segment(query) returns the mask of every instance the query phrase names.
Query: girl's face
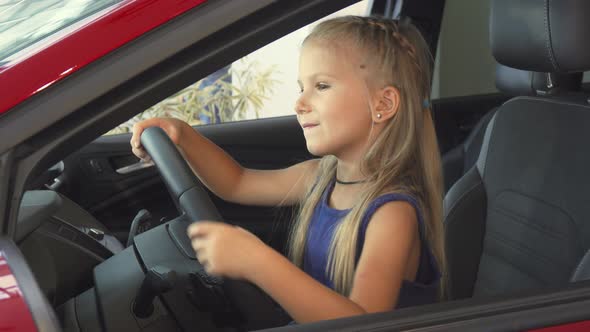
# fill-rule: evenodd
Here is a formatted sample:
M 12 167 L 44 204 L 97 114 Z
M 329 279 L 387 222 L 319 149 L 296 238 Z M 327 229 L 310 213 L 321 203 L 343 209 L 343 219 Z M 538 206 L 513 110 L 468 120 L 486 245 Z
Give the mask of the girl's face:
M 328 47 L 320 42 L 308 41 L 302 48 L 299 65 L 299 77 L 298 82 L 302 92 L 295 105 L 298 120 L 303 129 L 306 140 L 308 150 L 316 156 L 333 155 L 341 159 L 359 158 L 366 148 L 372 124 L 369 102 L 369 93 L 365 81 L 366 69 L 361 69 L 361 63 L 358 56 L 346 48 Z

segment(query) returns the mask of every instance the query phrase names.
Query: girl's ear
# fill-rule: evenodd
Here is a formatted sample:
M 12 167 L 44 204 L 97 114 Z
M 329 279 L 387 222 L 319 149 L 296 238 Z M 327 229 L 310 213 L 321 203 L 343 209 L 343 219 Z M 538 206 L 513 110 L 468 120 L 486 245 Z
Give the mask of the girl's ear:
M 380 90 L 378 97 L 378 101 L 376 109 L 374 111 L 372 116 L 375 123 L 380 123 L 385 122 L 392 118 L 397 112 L 399 108 L 400 102 L 400 94 L 397 88 L 391 86 L 387 86 Z

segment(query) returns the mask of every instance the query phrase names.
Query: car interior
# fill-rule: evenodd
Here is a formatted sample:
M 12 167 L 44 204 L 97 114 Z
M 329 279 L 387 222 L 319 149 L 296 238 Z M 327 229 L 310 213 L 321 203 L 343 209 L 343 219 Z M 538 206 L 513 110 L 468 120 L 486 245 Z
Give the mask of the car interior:
M 533 9 L 543 3 L 519 3 L 498 1 L 493 3 L 491 15 L 491 40 L 494 57 L 500 62 L 509 66 L 543 73 L 546 89 L 537 91 L 538 99 L 521 93 L 492 112 L 476 163 L 458 181 L 445 196 L 447 251 L 450 263 L 452 292 L 455 298 L 492 295 L 528 289 L 562 285 L 579 277 L 588 278 L 584 271 L 588 226 L 581 222 L 576 222 L 585 212 L 585 204 L 576 204 L 575 196 L 584 196 L 584 188 L 575 184 L 585 181 L 577 177 L 586 160 L 575 152 L 575 143 L 584 141 L 584 133 L 575 129 L 585 115 L 588 102 L 584 95 L 575 93 L 581 79 L 579 72 L 587 70 L 588 64 L 582 46 L 568 43 L 565 16 L 551 16 L 552 23 L 542 34 L 532 33 L 522 28 L 525 23 L 510 16 L 510 12 L 533 12 L 527 16 L 541 28 L 544 23 L 543 16 Z M 575 84 L 560 86 L 553 72 L 574 73 Z M 519 91 L 535 86 L 535 74 L 529 75 Z M 511 37 L 515 31 L 528 34 L 525 39 L 529 44 Z M 575 11 L 581 9 L 558 5 L 560 10 Z M 500 86 L 504 82 L 500 76 L 505 73 L 502 69 L 497 72 Z M 508 82 L 517 86 L 520 82 L 513 78 Z M 531 50 L 540 50 L 532 55 Z
M 490 0 L 490 46 L 496 62 L 495 81 L 498 93 L 464 97 L 433 99 L 432 106 L 441 148 L 445 189 L 444 218 L 449 274 L 449 299 L 431 308 L 404 308 L 398 317 L 420 317 L 421 311 L 441 313 L 464 300 L 488 300 L 520 297 L 533 292 L 564 288 L 573 283 L 590 279 L 590 207 L 586 200 L 590 195 L 590 158 L 583 143 L 590 140 L 590 132 L 585 128 L 590 121 L 590 102 L 582 74 L 590 69 L 590 46 L 582 40 L 590 30 L 590 4 L 585 1 L 536 1 Z M 284 326 L 292 320 L 278 305 L 253 284 L 208 275 L 197 261 L 185 229 L 192 220 L 217 219 L 246 228 L 284 254 L 294 208 L 240 206 L 217 198 L 204 187 L 163 132 L 148 129 L 141 140 L 153 159 L 155 167 L 138 164 L 129 147 L 130 134 L 99 137 L 100 133 L 138 113 L 145 105 L 136 101 L 135 106 L 102 122 L 88 143 L 53 162 L 59 163 L 29 179 L 20 204 L 15 240 L 64 329 L 76 331 L 92 330 L 99 326 L 105 331 L 250 330 Z M 313 157 L 307 152 L 303 136 L 294 116 L 194 127 L 198 131 L 221 147 L 245 167 L 264 169 L 281 168 Z M 355 325 L 336 325 L 311 324 L 310 330 L 324 330 Z M 161 100 L 175 89 L 169 86 L 158 94 Z M 398 327 L 421 326 L 408 323 L 401 320 Z M 227 59 L 213 62 L 219 69 Z M 284 29 L 292 31 L 293 18 Z

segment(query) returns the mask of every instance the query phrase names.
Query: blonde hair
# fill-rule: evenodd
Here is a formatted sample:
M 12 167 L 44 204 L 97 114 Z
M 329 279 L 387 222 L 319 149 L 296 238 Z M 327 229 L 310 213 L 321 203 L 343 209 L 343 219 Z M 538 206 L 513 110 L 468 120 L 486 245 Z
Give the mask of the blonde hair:
M 361 168 L 368 181 L 360 198 L 336 228 L 330 247 L 326 273 L 332 281 L 336 291 L 346 296 L 351 292 L 357 256 L 357 246 L 360 223 L 369 203 L 382 194 L 394 192 L 408 194 L 417 200 L 423 215 L 423 236 L 432 252 L 443 276 L 441 286 L 445 284 L 445 270 L 446 264 L 444 252 L 442 216 L 442 181 L 440 155 L 430 110 L 423 103 L 429 99 L 431 78 L 430 70 L 432 61 L 427 45 L 420 33 L 412 24 L 385 19 L 351 16 L 346 16 L 320 22 L 305 40 L 304 44 L 311 41 L 351 47 L 364 59 L 371 80 L 366 86 L 392 86 L 398 89 L 400 96 L 400 105 L 397 114 L 386 124 L 384 129 L 368 149 L 361 163 Z M 333 156 L 326 156 L 321 159 L 316 183 L 309 188 L 305 200 L 301 202 L 291 234 L 289 251 L 290 257 L 295 264 L 302 268 L 308 228 L 315 208 L 324 192 L 336 175 L 337 159 Z M 442 297 L 445 286 L 439 288 Z

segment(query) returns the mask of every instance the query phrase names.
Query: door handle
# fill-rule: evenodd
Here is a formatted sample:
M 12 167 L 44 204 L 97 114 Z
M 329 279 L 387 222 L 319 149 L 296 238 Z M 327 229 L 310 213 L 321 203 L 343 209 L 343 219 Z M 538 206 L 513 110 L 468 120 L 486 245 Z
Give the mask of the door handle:
M 154 163 L 150 161 L 151 162 L 147 162 L 139 161 L 137 163 L 122 167 L 116 170 L 117 173 L 120 174 L 124 175 L 128 174 L 144 169 L 149 168 L 154 166 Z

